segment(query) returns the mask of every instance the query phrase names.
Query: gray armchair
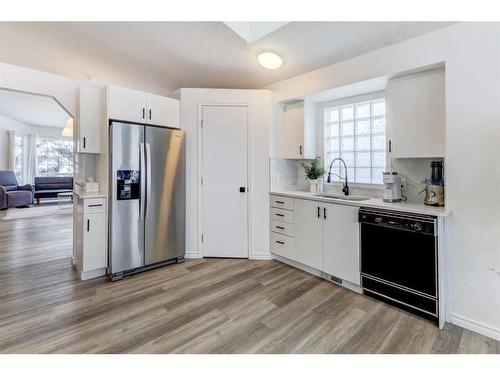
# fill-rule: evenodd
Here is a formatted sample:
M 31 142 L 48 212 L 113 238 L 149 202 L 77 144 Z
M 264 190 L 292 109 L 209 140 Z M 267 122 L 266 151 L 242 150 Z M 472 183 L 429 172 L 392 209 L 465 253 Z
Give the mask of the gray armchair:
M 14 171 L 4 171 L 0 171 L 0 209 L 5 209 L 11 207 L 16 207 L 25 206 L 33 204 L 34 194 L 34 189 L 31 184 L 19 185 L 16 177 Z

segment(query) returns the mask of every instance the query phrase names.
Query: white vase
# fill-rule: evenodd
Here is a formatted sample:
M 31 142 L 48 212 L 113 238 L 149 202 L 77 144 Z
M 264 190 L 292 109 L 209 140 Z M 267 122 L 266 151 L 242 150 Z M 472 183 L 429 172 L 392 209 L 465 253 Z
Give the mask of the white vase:
M 316 193 L 318 189 L 318 180 L 316 179 L 314 180 L 309 180 L 310 182 L 309 192 L 311 192 Z

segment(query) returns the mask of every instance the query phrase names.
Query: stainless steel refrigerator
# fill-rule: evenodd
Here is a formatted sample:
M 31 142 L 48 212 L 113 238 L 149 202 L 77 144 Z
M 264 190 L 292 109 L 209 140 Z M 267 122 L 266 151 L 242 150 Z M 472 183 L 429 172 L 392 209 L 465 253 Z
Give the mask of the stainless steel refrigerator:
M 185 131 L 132 123 L 110 122 L 110 168 L 109 253 L 109 266 L 108 273 L 112 280 L 120 279 L 124 276 L 158 266 L 183 261 L 185 250 Z

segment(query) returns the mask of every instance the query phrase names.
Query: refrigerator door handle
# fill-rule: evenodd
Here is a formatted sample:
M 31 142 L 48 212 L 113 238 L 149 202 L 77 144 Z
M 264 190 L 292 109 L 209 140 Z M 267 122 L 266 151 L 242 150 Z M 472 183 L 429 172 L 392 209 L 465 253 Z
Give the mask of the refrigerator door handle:
M 144 221 L 145 215 L 145 195 L 146 175 L 145 177 L 146 165 L 144 143 L 141 142 L 139 145 L 140 151 L 140 204 L 139 221 Z
M 151 152 L 150 143 L 146 143 L 146 184 L 147 194 L 146 199 L 145 216 L 148 221 L 150 217 L 148 208 L 148 204 L 147 200 L 151 197 Z

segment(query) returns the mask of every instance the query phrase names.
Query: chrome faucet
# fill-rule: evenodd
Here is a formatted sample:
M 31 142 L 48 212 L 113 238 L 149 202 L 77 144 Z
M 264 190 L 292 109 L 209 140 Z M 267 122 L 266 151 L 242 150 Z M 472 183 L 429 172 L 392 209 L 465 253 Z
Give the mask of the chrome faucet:
M 330 164 L 328 172 L 327 183 L 331 183 L 331 175 L 333 174 L 339 178 L 339 179 L 344 180 L 344 184 L 342 190 L 342 191 L 347 197 L 349 194 L 349 190 L 347 172 L 347 167 L 345 161 L 341 158 L 335 158 Z M 345 172 L 345 179 L 340 176 L 334 173 L 332 173 L 332 167 L 335 161 L 337 161 L 337 160 L 342 162 L 344 166 Z

